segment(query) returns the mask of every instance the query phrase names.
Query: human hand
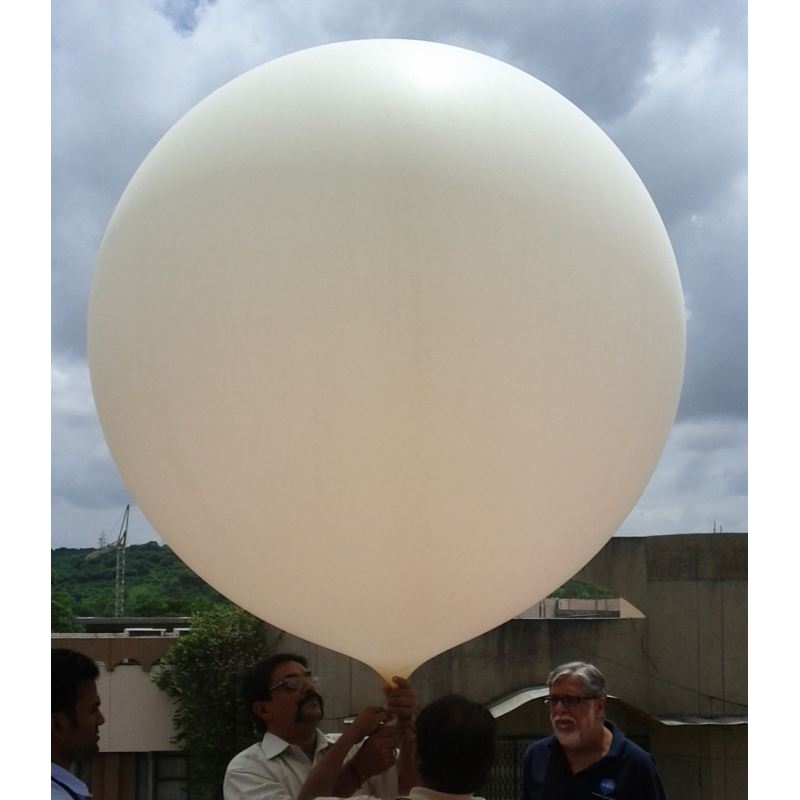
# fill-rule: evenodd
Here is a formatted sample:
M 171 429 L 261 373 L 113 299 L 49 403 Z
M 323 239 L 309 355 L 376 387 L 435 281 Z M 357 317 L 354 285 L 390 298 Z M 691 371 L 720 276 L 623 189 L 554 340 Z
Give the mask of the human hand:
M 398 727 L 393 725 L 384 725 L 371 733 L 353 758 L 352 761 L 362 779 L 368 778 L 382 773 L 395 765 L 396 761 L 396 750 L 398 746 Z
M 396 717 L 400 727 L 413 727 L 414 723 L 415 696 L 413 690 L 407 680 L 394 675 L 393 680 L 396 686 L 392 687 L 388 684 L 384 685 L 383 691 L 386 696 L 384 708 L 388 713 Z
M 369 736 L 379 729 L 382 724 L 389 721 L 390 717 L 389 713 L 383 708 L 375 706 L 367 706 L 358 714 L 349 727 L 348 731 L 354 743 L 360 742 L 364 738 Z

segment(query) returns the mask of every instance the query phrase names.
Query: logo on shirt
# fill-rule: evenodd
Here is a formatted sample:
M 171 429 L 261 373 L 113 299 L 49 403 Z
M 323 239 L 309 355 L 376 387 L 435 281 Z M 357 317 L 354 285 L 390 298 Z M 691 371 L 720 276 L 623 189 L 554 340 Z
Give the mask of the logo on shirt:
M 609 795 L 611 791 L 615 788 L 615 782 L 610 779 L 604 779 L 599 783 L 599 788 L 603 795 L 605 796 Z

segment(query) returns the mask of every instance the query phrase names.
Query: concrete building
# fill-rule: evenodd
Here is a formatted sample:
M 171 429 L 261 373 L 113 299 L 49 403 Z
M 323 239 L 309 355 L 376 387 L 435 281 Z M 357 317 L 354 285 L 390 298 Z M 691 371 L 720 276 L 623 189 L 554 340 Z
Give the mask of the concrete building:
M 447 692 L 459 692 L 488 705 L 497 718 L 503 739 L 500 757 L 484 793 L 489 800 L 517 800 L 520 795 L 520 763 L 528 743 L 551 732 L 543 700 L 547 675 L 555 665 L 574 660 L 591 661 L 605 674 L 611 694 L 606 715 L 656 758 L 667 793 L 672 800 L 738 800 L 747 796 L 747 533 L 613 538 L 575 578 L 609 590 L 621 598 L 616 615 L 599 614 L 517 618 L 424 664 L 411 677 L 420 706 Z M 91 761 L 90 787 L 102 800 L 161 800 L 180 796 L 182 760 L 171 741 L 171 703 L 148 678 L 176 633 L 147 637 L 89 633 L 53 635 L 53 645 L 77 648 L 101 662 L 100 693 L 106 718 L 100 754 Z M 312 670 L 323 676 L 327 718 L 322 727 L 332 732 L 367 703 L 379 702 L 381 680 L 368 666 L 285 633 L 280 649 L 307 655 Z

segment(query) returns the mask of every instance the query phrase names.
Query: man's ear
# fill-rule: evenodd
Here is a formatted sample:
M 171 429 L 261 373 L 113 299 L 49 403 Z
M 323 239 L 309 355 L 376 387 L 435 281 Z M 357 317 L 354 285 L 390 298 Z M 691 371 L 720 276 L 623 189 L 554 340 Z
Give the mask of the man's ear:
M 268 701 L 254 701 L 253 712 L 258 718 L 262 720 L 267 728 L 271 717 L 271 712 Z
M 603 716 L 606 703 L 606 698 L 601 697 L 596 699 L 597 706 L 599 715 Z
M 69 727 L 68 720 L 63 712 L 51 713 L 51 733 L 53 738 L 61 739 L 68 731 Z

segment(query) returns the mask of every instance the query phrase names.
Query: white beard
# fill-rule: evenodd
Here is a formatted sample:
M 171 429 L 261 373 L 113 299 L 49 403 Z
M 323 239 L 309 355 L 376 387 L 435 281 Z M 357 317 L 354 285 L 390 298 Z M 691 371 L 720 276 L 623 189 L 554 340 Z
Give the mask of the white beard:
M 557 739 L 563 748 L 576 749 L 581 745 L 583 737 L 581 731 L 575 727 L 568 731 L 556 729 L 554 731 Z

